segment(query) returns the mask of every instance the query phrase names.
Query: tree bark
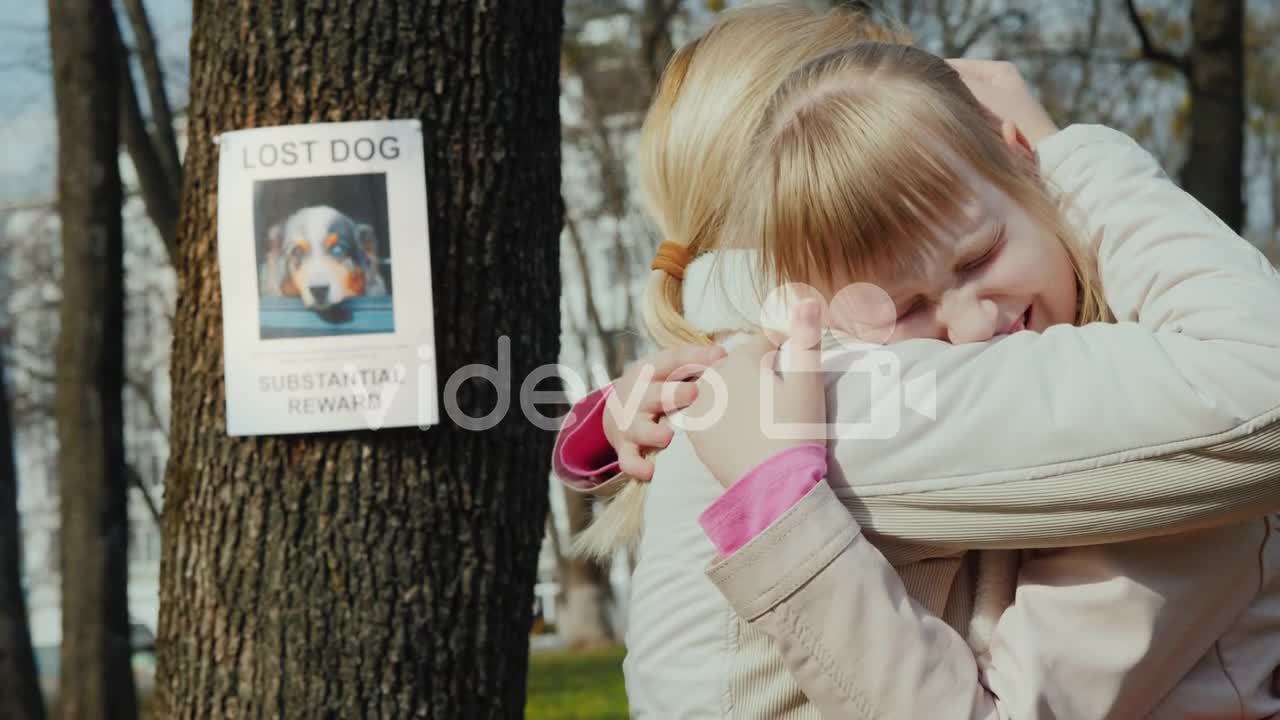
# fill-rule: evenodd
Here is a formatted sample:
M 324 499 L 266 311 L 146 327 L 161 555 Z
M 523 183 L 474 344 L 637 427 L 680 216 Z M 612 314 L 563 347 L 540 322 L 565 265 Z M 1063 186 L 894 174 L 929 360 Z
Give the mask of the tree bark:
M 1191 12 L 1193 39 L 1187 58 L 1189 72 L 1190 112 L 1190 150 L 1180 178 L 1184 188 L 1238 232 L 1243 227 L 1245 216 L 1243 176 L 1245 118 L 1244 0 L 1194 0 Z
M 59 447 L 61 534 L 61 601 L 62 635 L 58 717 L 136 719 L 137 705 L 131 666 L 127 601 L 127 485 L 123 436 L 123 239 L 121 213 L 122 195 L 117 156 L 119 91 L 113 15 L 110 0 L 49 0 L 50 37 L 58 131 L 58 207 L 61 220 L 63 270 L 55 400 Z
M 164 513 L 157 707 L 160 718 L 283 717 L 520 717 L 523 713 L 536 564 L 547 510 L 546 476 L 552 436 L 525 420 L 514 397 L 506 417 L 492 430 L 470 433 L 447 420 L 428 430 L 396 429 L 299 436 L 232 438 L 225 435 L 221 300 L 216 253 L 217 132 L 288 123 L 408 117 L 423 121 L 439 382 L 465 364 L 497 362 L 501 335 L 511 339 L 510 380 L 513 392 L 531 370 L 558 357 L 559 233 L 561 222 L 558 86 L 562 4 L 468 0 L 301 0 L 280 4 L 196 1 L 193 16 L 190 119 L 177 259 L 180 286 L 172 364 L 173 407 Z M 493 410 L 498 392 L 486 383 L 464 385 L 458 406 L 475 418 Z
M 20 570 L 22 553 L 17 505 L 16 474 L 13 452 L 13 429 L 7 392 L 4 381 L 4 368 L 0 363 L 0 717 L 12 720 L 44 720 L 45 711 L 34 660 L 25 599 L 21 583 Z

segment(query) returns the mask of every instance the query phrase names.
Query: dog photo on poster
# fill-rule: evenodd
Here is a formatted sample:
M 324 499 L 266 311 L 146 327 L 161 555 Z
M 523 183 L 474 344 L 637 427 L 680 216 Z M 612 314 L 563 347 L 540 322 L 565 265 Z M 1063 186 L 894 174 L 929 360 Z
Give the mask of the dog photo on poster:
M 360 174 L 256 181 L 254 189 L 254 215 L 259 284 L 259 331 L 262 339 L 395 332 L 390 286 L 391 268 L 385 174 Z
M 431 425 L 438 421 L 429 243 L 421 126 L 416 120 L 308 124 L 232 131 L 219 135 L 218 244 L 222 287 L 227 426 L 229 435 L 261 435 Z

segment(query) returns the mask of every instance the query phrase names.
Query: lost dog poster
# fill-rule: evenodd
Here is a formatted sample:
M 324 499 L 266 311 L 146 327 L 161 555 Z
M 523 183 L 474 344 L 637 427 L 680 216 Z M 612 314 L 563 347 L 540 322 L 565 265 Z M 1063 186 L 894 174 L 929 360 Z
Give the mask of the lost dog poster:
M 225 132 L 219 139 L 218 242 L 223 304 L 227 429 L 229 435 L 260 435 L 430 425 L 438 422 L 429 244 L 422 137 L 417 120 L 309 124 Z

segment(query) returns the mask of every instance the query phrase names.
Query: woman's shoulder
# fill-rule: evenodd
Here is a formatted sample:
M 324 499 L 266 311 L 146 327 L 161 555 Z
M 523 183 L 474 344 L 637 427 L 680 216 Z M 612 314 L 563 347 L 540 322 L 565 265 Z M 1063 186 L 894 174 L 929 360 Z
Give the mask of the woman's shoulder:
M 1150 154 L 1132 137 L 1116 129 L 1098 124 L 1074 124 L 1044 138 L 1035 145 L 1035 152 L 1042 174 L 1051 179 L 1058 172 L 1076 172 L 1079 165 L 1066 162 L 1084 153 L 1101 161 L 1113 163 L 1125 161 L 1154 162 Z

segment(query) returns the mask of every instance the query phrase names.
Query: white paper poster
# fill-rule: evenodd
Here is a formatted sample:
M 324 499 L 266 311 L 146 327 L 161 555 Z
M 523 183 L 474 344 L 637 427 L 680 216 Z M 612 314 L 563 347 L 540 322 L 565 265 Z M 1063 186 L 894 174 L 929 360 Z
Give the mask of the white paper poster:
M 296 125 L 226 132 L 219 137 L 218 242 L 223 307 L 227 428 L 229 435 L 262 435 L 430 425 L 438 422 L 429 240 L 421 127 L 417 119 Z

